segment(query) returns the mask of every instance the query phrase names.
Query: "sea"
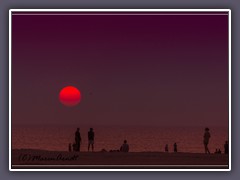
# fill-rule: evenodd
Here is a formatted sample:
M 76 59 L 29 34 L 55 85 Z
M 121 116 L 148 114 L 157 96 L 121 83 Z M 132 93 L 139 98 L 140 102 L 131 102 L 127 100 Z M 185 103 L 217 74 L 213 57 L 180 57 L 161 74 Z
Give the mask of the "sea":
M 173 152 L 173 144 L 177 143 L 178 152 L 204 153 L 203 136 L 205 127 L 161 127 L 139 126 L 98 126 L 94 127 L 90 126 L 94 129 L 95 134 L 94 151 L 100 151 L 104 149 L 108 151 L 113 150 L 119 150 L 124 140 L 127 140 L 131 152 L 165 152 L 165 145 L 168 144 L 169 152 Z M 75 132 L 77 128 L 76 126 L 65 126 L 61 125 L 57 126 L 50 125 L 33 125 L 17 126 L 11 126 L 11 141 L 12 149 L 36 149 L 56 151 L 68 151 L 69 147 L 69 143 L 73 144 L 74 140 Z M 211 136 L 209 143 L 209 150 L 214 153 L 216 148 L 224 152 L 224 145 L 225 141 L 228 141 L 229 135 L 229 131 L 228 127 L 209 127 Z M 87 151 L 88 143 L 87 134 L 90 127 L 86 126 L 82 127 L 79 127 L 82 140 L 81 151 Z

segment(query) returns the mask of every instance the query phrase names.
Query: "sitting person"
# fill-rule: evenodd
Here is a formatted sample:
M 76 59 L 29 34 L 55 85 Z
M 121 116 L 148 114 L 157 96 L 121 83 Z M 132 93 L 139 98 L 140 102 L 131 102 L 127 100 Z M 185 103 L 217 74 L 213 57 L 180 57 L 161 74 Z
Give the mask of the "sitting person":
M 124 140 L 124 142 L 122 146 L 120 148 L 120 152 L 129 152 L 129 145 L 127 144 L 127 140 Z

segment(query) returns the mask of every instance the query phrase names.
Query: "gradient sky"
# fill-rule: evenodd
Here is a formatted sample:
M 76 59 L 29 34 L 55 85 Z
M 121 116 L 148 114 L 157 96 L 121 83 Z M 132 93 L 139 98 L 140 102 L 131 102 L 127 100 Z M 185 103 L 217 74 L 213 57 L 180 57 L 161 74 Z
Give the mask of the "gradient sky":
M 58 124 L 97 125 L 138 125 L 171 126 L 179 125 L 184 126 L 228 126 L 228 15 L 222 15 L 78 15 L 20 15 L 16 12 L 12 17 L 12 124 Z M 61 104 L 58 98 L 61 88 L 69 85 L 77 87 L 82 93 L 82 101 L 77 107 L 67 107 Z

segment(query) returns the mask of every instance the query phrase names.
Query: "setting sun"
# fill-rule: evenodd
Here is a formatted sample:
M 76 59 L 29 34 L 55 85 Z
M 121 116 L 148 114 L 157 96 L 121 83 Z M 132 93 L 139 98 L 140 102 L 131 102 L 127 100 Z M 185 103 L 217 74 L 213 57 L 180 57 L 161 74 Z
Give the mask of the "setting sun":
M 69 86 L 62 88 L 59 94 L 59 99 L 61 103 L 67 106 L 74 106 L 78 104 L 80 102 L 81 98 L 81 94 L 80 92 L 76 87 L 72 86 Z

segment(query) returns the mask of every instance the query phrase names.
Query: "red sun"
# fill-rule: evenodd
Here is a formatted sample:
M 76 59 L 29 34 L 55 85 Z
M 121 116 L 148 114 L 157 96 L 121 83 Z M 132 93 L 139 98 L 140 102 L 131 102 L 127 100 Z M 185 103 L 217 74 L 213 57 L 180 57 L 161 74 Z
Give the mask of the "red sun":
M 80 102 L 81 98 L 81 94 L 80 92 L 76 87 L 72 86 L 69 86 L 62 88 L 59 94 L 59 99 L 61 103 L 67 106 L 74 106 L 78 104 Z

